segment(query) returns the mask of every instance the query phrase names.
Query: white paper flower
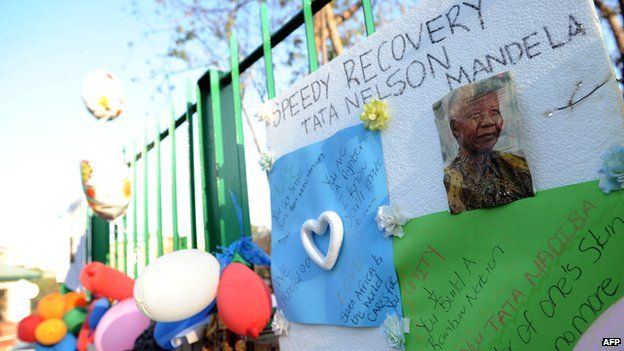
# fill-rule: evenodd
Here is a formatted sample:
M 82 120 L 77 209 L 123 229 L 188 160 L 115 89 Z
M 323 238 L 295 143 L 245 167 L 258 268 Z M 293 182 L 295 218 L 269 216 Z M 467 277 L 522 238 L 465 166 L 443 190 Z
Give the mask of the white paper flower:
M 264 122 L 268 124 L 272 122 L 273 118 L 272 104 L 268 101 L 264 103 L 263 103 L 259 106 L 257 115 L 259 120 Z
M 263 152 L 260 156 L 258 163 L 263 171 L 268 172 L 270 172 L 273 166 L 273 164 L 275 160 L 273 154 L 269 152 Z
M 407 223 L 408 219 L 401 211 L 399 207 L 395 205 L 389 206 L 379 206 L 377 213 L 376 220 L 378 227 L 378 229 L 384 231 L 384 235 L 387 239 L 391 236 L 396 236 L 402 238 L 404 234 L 403 227 L 401 227 Z
M 601 156 L 603 163 L 601 169 L 599 170 L 600 178 L 599 187 L 604 193 L 608 193 L 619 190 L 624 189 L 624 147 L 618 145 L 614 145 L 606 152 Z
M 390 347 L 399 350 L 405 350 L 405 342 L 406 342 L 404 334 L 409 333 L 410 329 L 410 318 L 405 318 L 399 319 L 399 317 L 395 314 L 391 315 L 388 315 L 381 327 L 386 337 L 386 340 Z
M 282 311 L 283 310 L 277 310 L 275 314 L 274 315 L 273 320 L 271 324 L 272 330 L 277 336 L 283 335 L 287 336 L 290 325 L 289 321 L 285 319 L 285 317 Z

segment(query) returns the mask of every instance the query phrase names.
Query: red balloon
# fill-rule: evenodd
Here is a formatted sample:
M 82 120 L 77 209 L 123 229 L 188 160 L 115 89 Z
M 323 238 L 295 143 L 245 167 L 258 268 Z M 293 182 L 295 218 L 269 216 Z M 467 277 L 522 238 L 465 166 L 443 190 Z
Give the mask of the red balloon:
M 227 327 L 236 334 L 243 336 L 250 336 L 256 339 L 267 324 L 271 317 L 272 305 L 270 293 L 266 284 L 262 278 L 252 270 L 243 264 L 239 263 L 232 263 L 225 268 L 221 275 L 217 292 L 217 306 L 219 315 Z
M 36 342 L 35 335 L 35 328 L 44 320 L 39 315 L 35 314 L 31 314 L 20 321 L 18 325 L 17 331 L 17 335 L 18 339 L 24 342 L 31 343 Z
M 123 273 L 119 271 L 107 266 L 100 262 L 93 262 L 85 266 L 81 272 L 80 279 L 83 286 L 89 290 L 95 295 L 101 296 L 116 300 L 122 300 L 133 297 L 134 280 Z
M 94 335 L 95 335 L 94 331 L 91 331 L 88 325 L 88 317 L 87 319 L 83 325 L 78 335 L 77 344 L 77 350 L 80 351 L 86 351 L 88 350 L 88 346 L 94 342 Z

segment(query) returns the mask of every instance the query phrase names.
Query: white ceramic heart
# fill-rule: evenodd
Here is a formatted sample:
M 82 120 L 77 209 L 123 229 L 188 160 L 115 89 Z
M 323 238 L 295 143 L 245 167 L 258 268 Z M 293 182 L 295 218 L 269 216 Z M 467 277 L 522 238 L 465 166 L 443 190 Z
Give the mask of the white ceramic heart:
M 301 230 L 301 241 L 306 252 L 312 261 L 325 270 L 331 270 L 334 266 L 338 258 L 343 240 L 344 230 L 342 221 L 339 215 L 333 211 L 324 211 L 316 220 L 310 219 L 303 223 Z M 323 255 L 314 242 L 312 237 L 312 233 L 319 235 L 324 235 L 329 224 L 329 230 L 330 240 L 326 255 Z

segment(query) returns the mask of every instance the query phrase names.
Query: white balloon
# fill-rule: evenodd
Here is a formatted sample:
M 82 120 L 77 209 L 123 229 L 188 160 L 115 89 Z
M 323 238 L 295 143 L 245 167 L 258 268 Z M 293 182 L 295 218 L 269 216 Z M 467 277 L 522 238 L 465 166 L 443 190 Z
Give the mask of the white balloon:
M 84 192 L 89 205 L 97 215 L 107 220 L 112 220 L 124 214 L 129 204 L 131 197 L 131 184 L 129 178 L 129 171 L 127 165 L 120 159 L 101 157 L 95 157 L 81 160 L 81 178 Z
M 146 270 L 136 279 L 133 293 L 137 306 L 141 312 L 154 321 L 163 322 L 170 322 L 179 321 L 190 317 L 198 313 L 208 306 L 215 299 L 220 275 L 220 265 L 217 259 L 209 253 L 194 249 L 187 249 L 173 252 L 162 256 L 147 266 Z
M 108 71 L 100 70 L 96 70 L 88 73 L 84 78 L 82 90 L 82 98 L 88 110 L 98 119 L 111 120 L 119 116 L 125 107 L 125 93 L 121 81 L 114 75 Z

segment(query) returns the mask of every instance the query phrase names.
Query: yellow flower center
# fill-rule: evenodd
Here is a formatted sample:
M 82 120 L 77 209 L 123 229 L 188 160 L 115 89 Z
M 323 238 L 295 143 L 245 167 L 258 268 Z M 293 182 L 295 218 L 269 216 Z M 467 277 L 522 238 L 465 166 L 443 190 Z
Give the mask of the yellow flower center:
M 110 109 L 108 99 L 106 96 L 101 96 L 98 100 L 98 104 L 103 107 L 107 110 L 109 110 Z
M 378 116 L 376 115 L 378 114 L 373 113 L 372 114 L 371 113 L 369 117 L 370 119 L 371 120 L 376 120 Z

